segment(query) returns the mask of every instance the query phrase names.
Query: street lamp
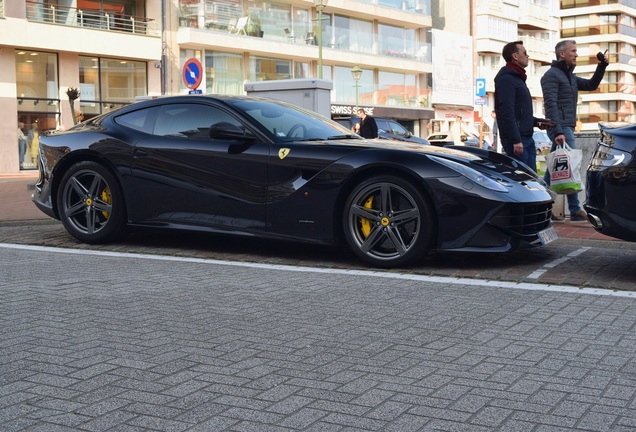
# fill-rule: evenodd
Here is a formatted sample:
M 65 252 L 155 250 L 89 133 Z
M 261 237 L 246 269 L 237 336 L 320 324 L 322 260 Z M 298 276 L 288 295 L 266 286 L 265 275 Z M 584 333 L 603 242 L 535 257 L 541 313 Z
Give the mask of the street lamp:
M 318 76 L 321 80 L 323 78 L 322 61 L 322 10 L 326 7 L 328 0 L 314 0 L 314 4 L 318 12 L 318 42 L 319 44 L 318 48 L 319 52 L 318 67 Z
M 351 72 L 353 79 L 355 83 L 356 98 L 355 99 L 356 105 L 355 112 L 357 115 L 357 113 L 359 106 L 359 81 L 361 77 L 362 73 L 362 69 L 356 64 L 351 70 Z

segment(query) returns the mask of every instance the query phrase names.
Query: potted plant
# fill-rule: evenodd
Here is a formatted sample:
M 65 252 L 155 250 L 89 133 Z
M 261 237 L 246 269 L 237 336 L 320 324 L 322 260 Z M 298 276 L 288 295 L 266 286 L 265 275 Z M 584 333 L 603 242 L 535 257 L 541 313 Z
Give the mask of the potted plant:
M 246 28 L 246 33 L 251 36 L 259 37 L 263 37 L 263 32 L 261 29 L 261 25 L 260 18 L 257 16 L 250 16 L 250 20 L 249 18 Z

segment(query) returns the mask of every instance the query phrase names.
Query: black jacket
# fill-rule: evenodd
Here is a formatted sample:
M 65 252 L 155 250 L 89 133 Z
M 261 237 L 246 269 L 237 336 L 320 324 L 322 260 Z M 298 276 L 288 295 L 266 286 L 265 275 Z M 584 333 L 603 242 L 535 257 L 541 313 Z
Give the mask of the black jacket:
M 573 74 L 574 66 L 568 69 L 563 61 L 554 60 L 548 70 L 541 79 L 541 84 L 544 100 L 544 109 L 546 117 L 555 123 L 555 127 L 550 130 L 550 135 L 555 136 L 563 133 L 562 126 L 568 126 L 574 128 L 576 125 L 576 119 L 578 99 L 578 90 L 588 91 L 597 89 L 604 75 L 608 63 L 602 62 L 599 63 L 591 79 L 584 79 Z
M 495 107 L 497 123 L 499 131 L 499 136 L 503 147 L 507 154 L 513 154 L 513 144 L 521 142 L 522 138 L 532 137 L 536 120 L 533 115 L 532 97 L 524 80 L 518 72 L 509 67 L 505 66 L 500 69 L 495 78 Z
M 378 138 L 378 128 L 377 124 L 375 120 L 372 116 L 367 115 L 364 120 L 361 120 L 360 124 L 360 128 L 359 135 L 365 138 Z

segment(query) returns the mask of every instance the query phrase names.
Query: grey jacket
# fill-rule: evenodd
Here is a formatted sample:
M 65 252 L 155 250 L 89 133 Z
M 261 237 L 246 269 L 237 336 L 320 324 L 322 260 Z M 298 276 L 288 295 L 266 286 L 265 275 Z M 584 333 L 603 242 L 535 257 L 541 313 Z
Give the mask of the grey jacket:
M 555 127 L 550 130 L 550 136 L 553 137 L 563 133 L 563 126 L 576 127 L 576 122 L 578 95 L 578 90 L 589 91 L 597 89 L 603 77 L 608 64 L 604 62 L 599 63 L 592 78 L 588 79 L 581 78 L 573 74 L 574 66 L 568 69 L 563 61 L 554 60 L 548 70 L 541 79 L 541 84 L 544 100 L 544 105 L 545 117 L 555 123 Z

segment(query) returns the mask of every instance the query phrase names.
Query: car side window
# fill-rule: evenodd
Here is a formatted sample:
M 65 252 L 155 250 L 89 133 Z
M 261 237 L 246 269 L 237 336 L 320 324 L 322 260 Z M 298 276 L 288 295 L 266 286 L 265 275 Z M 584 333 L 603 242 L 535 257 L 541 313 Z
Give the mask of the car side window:
M 120 125 L 136 130 L 146 133 L 151 133 L 153 125 L 152 118 L 155 107 L 147 109 L 142 109 L 126 113 L 115 117 L 114 122 Z
M 390 128 L 388 124 L 389 123 L 384 120 L 378 119 L 376 119 L 376 123 L 380 132 L 385 132 L 390 133 Z
M 154 135 L 167 136 L 178 138 L 204 140 L 209 140 L 209 128 L 213 125 L 222 122 L 226 122 L 241 127 L 241 123 L 233 117 L 219 108 L 203 104 L 193 103 L 187 104 L 172 104 L 161 106 L 157 116 L 153 133 Z
M 396 122 L 390 122 L 390 126 L 394 134 L 398 135 L 405 136 L 407 135 L 407 131 L 403 126 Z

